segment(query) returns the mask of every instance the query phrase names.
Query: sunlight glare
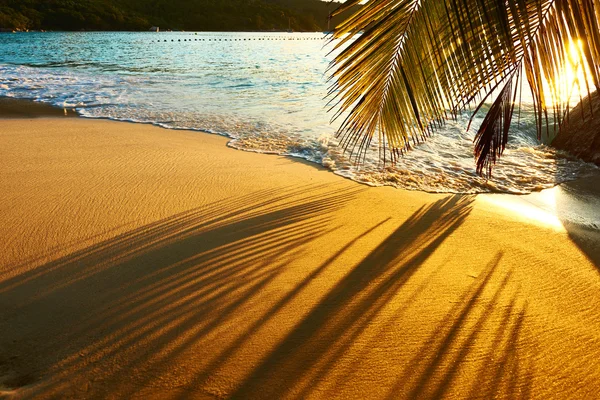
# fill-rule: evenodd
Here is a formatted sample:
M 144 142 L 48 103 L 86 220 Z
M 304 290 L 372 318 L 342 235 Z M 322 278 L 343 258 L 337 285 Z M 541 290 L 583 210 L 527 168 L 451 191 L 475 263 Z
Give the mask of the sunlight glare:
M 544 80 L 544 89 L 546 93 L 546 103 L 550 105 L 559 103 L 563 104 L 567 104 L 571 107 L 578 103 L 580 98 L 586 97 L 588 93 L 588 86 L 585 82 L 590 82 L 591 73 L 585 62 L 583 50 L 583 44 L 580 39 L 570 41 L 566 46 L 565 51 L 565 62 L 562 70 L 558 72 L 558 77 L 553 81 Z
M 538 193 L 534 196 L 523 196 L 501 195 L 496 194 L 479 196 L 493 205 L 509 212 L 522 221 L 553 228 L 559 231 L 565 231 L 564 227 L 557 215 L 556 200 L 556 192 L 557 188 L 548 189 Z

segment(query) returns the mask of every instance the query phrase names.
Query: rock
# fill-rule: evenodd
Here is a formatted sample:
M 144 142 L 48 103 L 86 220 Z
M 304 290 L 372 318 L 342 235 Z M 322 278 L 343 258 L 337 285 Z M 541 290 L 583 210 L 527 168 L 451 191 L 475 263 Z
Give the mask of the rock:
M 555 148 L 566 151 L 571 154 L 585 161 L 594 163 L 600 166 L 600 94 L 596 91 L 586 98 L 573 109 L 569 112 L 568 120 L 551 144 Z

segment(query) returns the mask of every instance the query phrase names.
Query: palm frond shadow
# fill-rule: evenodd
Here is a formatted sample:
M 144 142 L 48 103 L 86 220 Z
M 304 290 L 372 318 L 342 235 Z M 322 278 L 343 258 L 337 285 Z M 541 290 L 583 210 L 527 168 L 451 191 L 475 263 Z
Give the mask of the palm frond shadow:
M 462 394 L 467 398 L 493 398 L 497 396 L 521 394 L 519 397 L 527 398 L 531 389 L 532 365 L 523 366 L 518 351 L 522 340 L 527 303 L 521 306 L 517 305 L 518 292 L 511 295 L 507 305 L 499 300 L 508 291 L 507 287 L 512 275 L 512 270 L 505 274 L 496 288 L 489 288 L 492 276 L 496 273 L 503 255 L 499 253 L 447 314 L 435 330 L 414 355 L 393 387 L 389 391 L 388 399 L 402 397 L 411 398 L 436 399 L 443 398 L 460 372 L 463 364 L 471 354 L 477 340 L 486 340 L 489 332 L 491 339 L 491 343 L 477 375 L 471 381 L 471 390 Z M 493 291 L 487 300 L 482 300 L 485 289 Z M 490 333 L 489 325 L 495 327 Z
M 382 242 L 327 293 L 311 311 L 246 379 L 231 397 L 236 398 L 281 398 L 293 391 L 293 398 L 302 398 L 310 393 L 312 386 L 310 382 L 326 376 L 331 367 L 339 360 L 354 343 L 357 337 L 363 332 L 408 280 L 448 236 L 463 223 L 471 208 L 472 197 L 452 196 L 418 210 Z
M 292 261 L 302 256 L 336 229 L 332 213 L 350 203 L 358 190 L 335 190 L 324 196 L 321 188 L 307 187 L 282 192 L 259 192 L 175 215 L 39 266 L 27 274 L 4 281 L 0 286 L 0 300 L 4 305 L 3 321 L 10 321 L 0 336 L 0 344 L 10 353 L 28 354 L 28 360 L 11 360 L 14 387 L 35 383 L 33 397 L 105 398 L 115 393 L 127 398 L 155 392 L 154 388 L 174 390 L 178 398 L 215 395 L 207 389 L 224 368 L 234 367 L 242 355 L 253 354 L 253 347 L 281 316 L 295 309 L 292 303 L 305 302 L 314 287 L 325 281 L 333 268 L 340 268 L 352 249 L 391 224 L 391 218 L 378 221 L 346 242 L 326 260 L 305 267 L 307 272 L 282 289 L 281 280 Z M 378 337 L 362 333 L 369 329 L 393 330 L 430 282 L 428 278 L 409 288 L 412 293 L 399 304 L 397 295 L 443 242 L 463 224 L 471 209 L 472 197 L 450 196 L 417 210 L 362 259 L 352 264 L 338 281 L 330 284 L 319 299 L 309 300 L 306 313 L 283 330 L 281 340 L 274 341 L 240 384 L 232 383 L 226 396 L 236 398 L 301 398 L 314 393 L 312 383 L 330 375 L 335 385 L 344 386 L 360 366 L 348 362 L 347 353 L 364 351 L 367 358 Z M 462 314 L 467 313 L 496 267 L 492 267 L 442 326 L 442 341 L 432 338 L 430 343 L 442 353 L 459 337 L 453 334 L 463 323 Z M 427 393 L 419 385 L 429 387 L 428 369 L 435 370 L 437 361 L 424 349 L 414 368 L 419 369 L 423 385 L 411 380 L 414 393 Z M 503 335 L 519 336 L 518 328 L 496 332 L 509 360 L 518 359 Z M 504 371 L 481 372 L 482 380 L 504 380 Z M 99 383 L 87 381 L 95 376 L 103 377 Z M 40 320 L 29 328 L 32 316 Z M 339 361 L 346 371 L 340 375 Z M 0 368 L 7 365 L 0 356 Z M 445 379 L 451 382 L 454 371 Z
M 317 200 L 308 196 L 300 200 L 292 201 L 286 201 L 290 198 L 306 191 L 317 190 L 323 185 L 312 187 L 300 187 L 295 190 L 288 188 L 284 191 L 268 190 L 250 194 L 239 198 L 225 200 L 206 206 L 180 213 L 126 232 L 116 236 L 109 240 L 75 251 L 68 255 L 42 265 L 25 274 L 20 274 L 18 278 L 4 280 L 0 285 L 0 294 L 7 290 L 12 289 L 29 281 L 51 273 L 60 271 L 62 266 L 85 259 L 90 260 L 97 256 L 102 260 L 108 260 L 115 255 L 123 260 L 141 254 L 147 250 L 170 242 L 172 233 L 179 235 L 186 233 L 188 229 L 197 230 L 203 228 L 224 226 L 234 218 L 247 219 L 273 211 L 282 211 L 278 202 L 285 200 L 288 207 L 297 207 L 304 201 Z M 50 253 L 23 261 L 12 266 L 8 266 L 9 270 L 15 270 L 29 264 L 34 264 L 46 258 L 53 257 Z M 82 240 L 76 241 L 63 245 L 66 249 L 99 236 L 95 235 Z M 322 202 L 314 203 L 320 210 L 329 207 Z M 62 249 L 55 248 L 53 253 L 58 253 Z M 297 219 L 302 218 L 302 214 L 298 214 Z M 89 269 L 83 273 L 93 273 Z M 271 203 L 273 208 L 267 208 Z M 56 277 L 50 277 L 49 281 Z
M 279 192 L 260 192 L 181 213 L 120 235 L 40 266 L 27 273 L 3 281 L 0 287 L 0 300 L 3 306 L 3 319 L 12 321 L 0 337 L 11 342 L 11 351 L 32 353 L 32 359 L 12 362 L 13 382 L 1 382 L 6 386 L 22 386 L 54 373 L 58 378 L 37 387 L 37 394 L 47 396 L 79 396 L 83 393 L 64 393 L 65 386 L 75 384 L 98 365 L 108 364 L 114 367 L 106 386 L 116 388 L 124 382 L 122 372 L 149 365 L 159 370 L 165 359 L 175 357 L 198 338 L 216 335 L 230 323 L 231 316 L 261 297 L 261 290 L 281 274 L 289 262 L 304 252 L 306 244 L 331 231 L 330 214 L 350 201 L 361 189 L 339 189 L 334 194 L 324 195 L 314 186 Z M 36 326 L 43 326 L 43 333 L 27 327 L 27 322 L 19 318 L 24 315 L 36 315 Z M 35 356 L 39 354 L 40 360 L 51 355 L 57 365 L 43 365 Z M 155 374 L 147 370 L 148 380 Z

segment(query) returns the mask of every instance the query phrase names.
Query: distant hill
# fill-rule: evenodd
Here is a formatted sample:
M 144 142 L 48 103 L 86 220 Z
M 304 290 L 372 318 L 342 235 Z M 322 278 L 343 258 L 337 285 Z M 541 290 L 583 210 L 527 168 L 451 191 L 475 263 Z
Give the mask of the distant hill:
M 340 3 L 316 0 L 128 0 L 0 0 L 0 28 L 4 30 L 65 30 L 69 31 L 90 30 L 121 30 L 144 31 L 155 25 L 163 30 L 210 31 L 250 31 L 287 30 L 290 23 L 294 31 L 323 31 L 327 29 L 327 17 Z M 332 28 L 341 20 L 338 16 L 331 23 Z

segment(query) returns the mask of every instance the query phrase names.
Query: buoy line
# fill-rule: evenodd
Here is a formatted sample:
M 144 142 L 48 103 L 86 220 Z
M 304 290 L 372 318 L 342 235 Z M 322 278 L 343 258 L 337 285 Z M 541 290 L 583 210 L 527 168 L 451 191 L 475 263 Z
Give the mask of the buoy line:
M 287 41 L 316 41 L 314 40 L 321 41 L 325 38 L 288 38 L 280 37 L 278 38 L 229 38 L 231 39 L 223 38 L 197 38 L 193 40 L 191 39 L 183 39 L 183 42 L 202 41 L 215 41 L 213 42 L 222 41 Z M 168 42 L 168 38 L 163 40 L 159 39 L 155 41 L 158 43 L 163 42 Z M 171 42 L 182 42 L 182 39 L 171 39 Z M 155 42 L 153 39 L 151 42 Z

